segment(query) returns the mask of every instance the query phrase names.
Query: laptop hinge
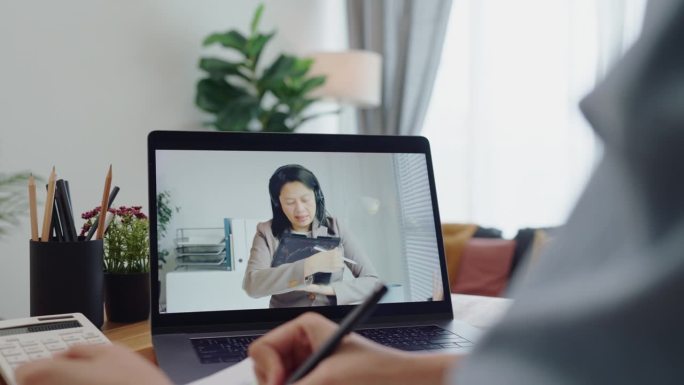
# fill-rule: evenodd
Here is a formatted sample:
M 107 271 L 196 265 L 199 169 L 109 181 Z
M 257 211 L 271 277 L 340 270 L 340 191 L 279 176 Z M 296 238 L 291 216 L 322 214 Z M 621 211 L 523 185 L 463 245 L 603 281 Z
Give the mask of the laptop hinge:
M 285 322 L 274 323 L 273 321 L 268 323 L 238 323 L 224 324 L 202 325 L 192 325 L 170 326 L 161 327 L 159 326 L 150 328 L 153 335 L 157 334 L 196 333 L 209 333 L 230 330 L 230 331 L 255 330 L 270 330 Z
M 245 330 L 270 330 L 288 321 L 280 322 L 256 323 L 240 323 L 188 326 L 190 325 L 159 327 L 152 327 L 152 334 L 202 333 L 209 333 L 229 330 L 232 332 Z M 395 324 L 405 322 L 424 322 L 447 321 L 454 319 L 452 314 L 430 314 L 428 315 L 418 315 L 390 316 L 377 316 L 372 319 L 365 322 L 364 325 L 370 325 L 394 323 Z

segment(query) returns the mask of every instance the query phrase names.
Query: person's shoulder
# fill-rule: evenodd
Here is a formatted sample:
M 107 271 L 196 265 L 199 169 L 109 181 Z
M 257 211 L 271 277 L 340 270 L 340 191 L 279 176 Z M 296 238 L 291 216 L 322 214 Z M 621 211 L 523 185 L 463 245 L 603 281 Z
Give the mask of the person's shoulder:
M 272 236 L 272 220 L 268 220 L 268 221 L 258 223 L 257 226 L 257 232 L 264 235 L 268 235 Z

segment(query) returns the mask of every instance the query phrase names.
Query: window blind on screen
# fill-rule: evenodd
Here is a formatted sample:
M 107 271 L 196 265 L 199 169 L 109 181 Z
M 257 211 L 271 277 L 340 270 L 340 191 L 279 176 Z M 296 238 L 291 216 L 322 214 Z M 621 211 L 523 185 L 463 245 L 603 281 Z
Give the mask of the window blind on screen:
M 425 301 L 433 296 L 433 283 L 436 279 L 440 286 L 441 281 L 437 242 L 426 160 L 424 154 L 395 154 L 395 169 L 398 186 L 400 214 L 403 232 L 402 236 L 406 255 L 410 294 L 411 301 Z

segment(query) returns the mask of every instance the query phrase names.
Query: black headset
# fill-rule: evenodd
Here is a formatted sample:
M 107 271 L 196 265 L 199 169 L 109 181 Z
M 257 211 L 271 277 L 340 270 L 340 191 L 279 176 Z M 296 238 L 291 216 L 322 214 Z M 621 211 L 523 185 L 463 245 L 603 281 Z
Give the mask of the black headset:
M 288 165 L 284 165 L 278 168 L 273 174 L 272 178 L 281 173 L 283 169 L 287 169 L 294 168 L 305 171 L 311 174 L 316 184 L 314 192 L 316 207 L 324 207 L 324 196 L 321 188 L 320 183 L 313 173 L 309 170 L 300 165 L 294 164 L 290 164 Z M 280 203 L 278 199 L 269 193 L 272 205 L 277 208 L 280 207 Z

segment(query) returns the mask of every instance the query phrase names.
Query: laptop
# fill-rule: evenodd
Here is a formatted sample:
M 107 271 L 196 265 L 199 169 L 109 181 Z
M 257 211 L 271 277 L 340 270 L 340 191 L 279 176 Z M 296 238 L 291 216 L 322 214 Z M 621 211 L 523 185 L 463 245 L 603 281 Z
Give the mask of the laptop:
M 148 156 L 151 262 L 151 333 L 158 364 L 175 383 L 185 383 L 211 374 L 245 359 L 247 346 L 257 337 L 305 312 L 315 311 L 333 320 L 341 320 L 380 280 L 390 288 L 370 317 L 357 332 L 385 345 L 411 351 L 467 352 L 481 332 L 468 324 L 453 320 L 453 316 L 429 144 L 425 138 L 351 135 L 155 131 L 148 135 Z M 271 264 L 281 238 L 294 235 L 320 239 L 322 243 L 308 248 L 312 256 L 298 256 L 295 262 Z M 306 274 L 317 272 L 306 261 L 331 251 L 331 246 L 343 260 L 343 268 L 338 266 L 325 283 L 314 284 Z M 337 239 L 332 246 L 323 245 L 325 238 Z

